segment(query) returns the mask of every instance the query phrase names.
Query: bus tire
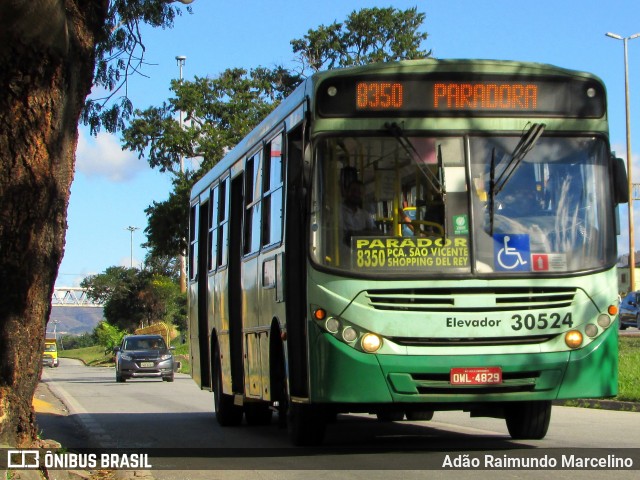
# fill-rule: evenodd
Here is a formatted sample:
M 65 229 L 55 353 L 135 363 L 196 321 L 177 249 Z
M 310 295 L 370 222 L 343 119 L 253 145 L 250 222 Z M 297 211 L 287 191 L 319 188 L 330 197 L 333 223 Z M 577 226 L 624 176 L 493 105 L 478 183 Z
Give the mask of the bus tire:
M 434 415 L 434 410 L 428 410 L 409 409 L 405 413 L 407 420 L 412 421 L 431 421 Z
M 377 420 L 381 422 L 392 422 L 401 421 L 404 419 L 405 413 L 403 410 L 391 409 L 384 409 L 377 412 L 376 413 Z
M 290 403 L 288 415 L 288 430 L 291 442 L 297 446 L 315 446 L 319 445 L 323 442 L 326 430 L 326 422 L 321 409 L 313 405 Z
M 214 359 L 214 405 L 217 422 L 223 427 L 230 426 L 238 426 L 242 421 L 243 410 L 234 404 L 232 395 L 223 394 L 222 379 L 222 372 L 219 353 L 216 348 Z
M 286 362 L 284 352 L 284 346 L 281 340 L 281 333 L 276 322 L 272 327 L 270 338 L 270 386 L 272 399 L 277 406 L 278 420 L 278 426 L 281 428 L 286 428 L 288 411 L 289 399 Z
M 510 436 L 514 439 L 533 439 L 538 440 L 545 437 L 550 423 L 552 405 L 551 401 L 528 401 L 524 402 L 513 402 L 505 407 L 505 419 Z

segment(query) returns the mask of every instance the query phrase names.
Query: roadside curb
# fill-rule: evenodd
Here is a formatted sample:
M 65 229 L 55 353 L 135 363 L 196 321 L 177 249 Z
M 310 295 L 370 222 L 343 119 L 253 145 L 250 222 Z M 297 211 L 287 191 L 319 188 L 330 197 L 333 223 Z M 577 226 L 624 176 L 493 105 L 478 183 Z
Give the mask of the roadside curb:
M 553 405 L 569 407 L 585 408 L 602 409 L 607 410 L 631 412 L 636 413 L 640 412 L 640 402 L 630 402 L 602 399 L 577 399 L 573 400 L 564 400 L 554 401 Z

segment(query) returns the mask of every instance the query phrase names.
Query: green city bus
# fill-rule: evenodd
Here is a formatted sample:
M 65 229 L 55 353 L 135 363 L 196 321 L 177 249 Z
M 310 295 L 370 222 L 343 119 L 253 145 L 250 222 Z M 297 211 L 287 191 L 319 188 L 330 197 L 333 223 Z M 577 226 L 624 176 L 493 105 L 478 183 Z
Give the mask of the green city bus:
M 430 420 L 436 410 L 463 410 L 474 416 L 503 417 L 512 438 L 542 439 L 547 433 L 553 400 L 616 395 L 618 338 L 616 258 L 617 204 L 628 201 L 625 167 L 610 151 L 605 87 L 594 75 L 541 64 L 504 61 L 425 59 L 318 72 L 306 80 L 193 187 L 190 203 L 189 264 L 189 321 L 193 377 L 201 388 L 213 391 L 217 421 L 224 426 L 270 423 L 275 410 L 297 446 L 322 443 L 328 422 L 341 413 L 371 413 L 383 421 Z

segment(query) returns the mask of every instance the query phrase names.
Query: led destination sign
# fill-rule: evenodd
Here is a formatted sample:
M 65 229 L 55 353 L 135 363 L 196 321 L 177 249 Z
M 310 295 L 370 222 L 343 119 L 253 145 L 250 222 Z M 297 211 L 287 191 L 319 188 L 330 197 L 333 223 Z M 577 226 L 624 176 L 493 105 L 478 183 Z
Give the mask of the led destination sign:
M 392 115 L 415 116 L 425 115 L 432 116 L 560 116 L 598 118 L 603 116 L 606 110 L 604 90 L 601 84 L 592 80 L 539 77 L 476 77 L 472 79 L 442 78 L 427 77 L 422 79 L 411 77 L 374 78 L 342 77 L 325 80 L 318 90 L 318 110 L 320 115 L 328 117 L 347 116 L 385 116 Z
M 537 107 L 538 89 L 536 84 L 512 83 L 507 84 L 491 83 L 468 83 L 451 82 L 447 83 L 438 83 L 434 85 L 433 102 L 434 109 L 450 109 L 505 110 L 522 110 L 535 111 Z

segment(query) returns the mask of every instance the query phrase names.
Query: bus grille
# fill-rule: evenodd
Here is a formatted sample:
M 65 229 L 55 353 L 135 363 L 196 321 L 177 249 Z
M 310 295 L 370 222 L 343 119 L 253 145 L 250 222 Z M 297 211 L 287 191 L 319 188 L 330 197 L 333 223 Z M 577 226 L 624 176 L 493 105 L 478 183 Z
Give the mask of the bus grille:
M 365 292 L 371 307 L 378 310 L 428 312 L 475 312 L 518 311 L 540 309 L 545 308 L 550 309 L 570 307 L 576 294 L 576 288 L 548 287 L 498 287 L 496 288 L 443 288 L 409 289 L 371 290 Z
M 428 346 L 432 347 L 457 346 L 485 346 L 508 345 L 525 345 L 540 344 L 548 341 L 556 337 L 556 333 L 549 335 L 537 335 L 518 337 L 500 337 L 452 338 L 423 338 L 401 337 L 390 337 L 390 340 L 399 345 L 409 347 L 421 347 Z

